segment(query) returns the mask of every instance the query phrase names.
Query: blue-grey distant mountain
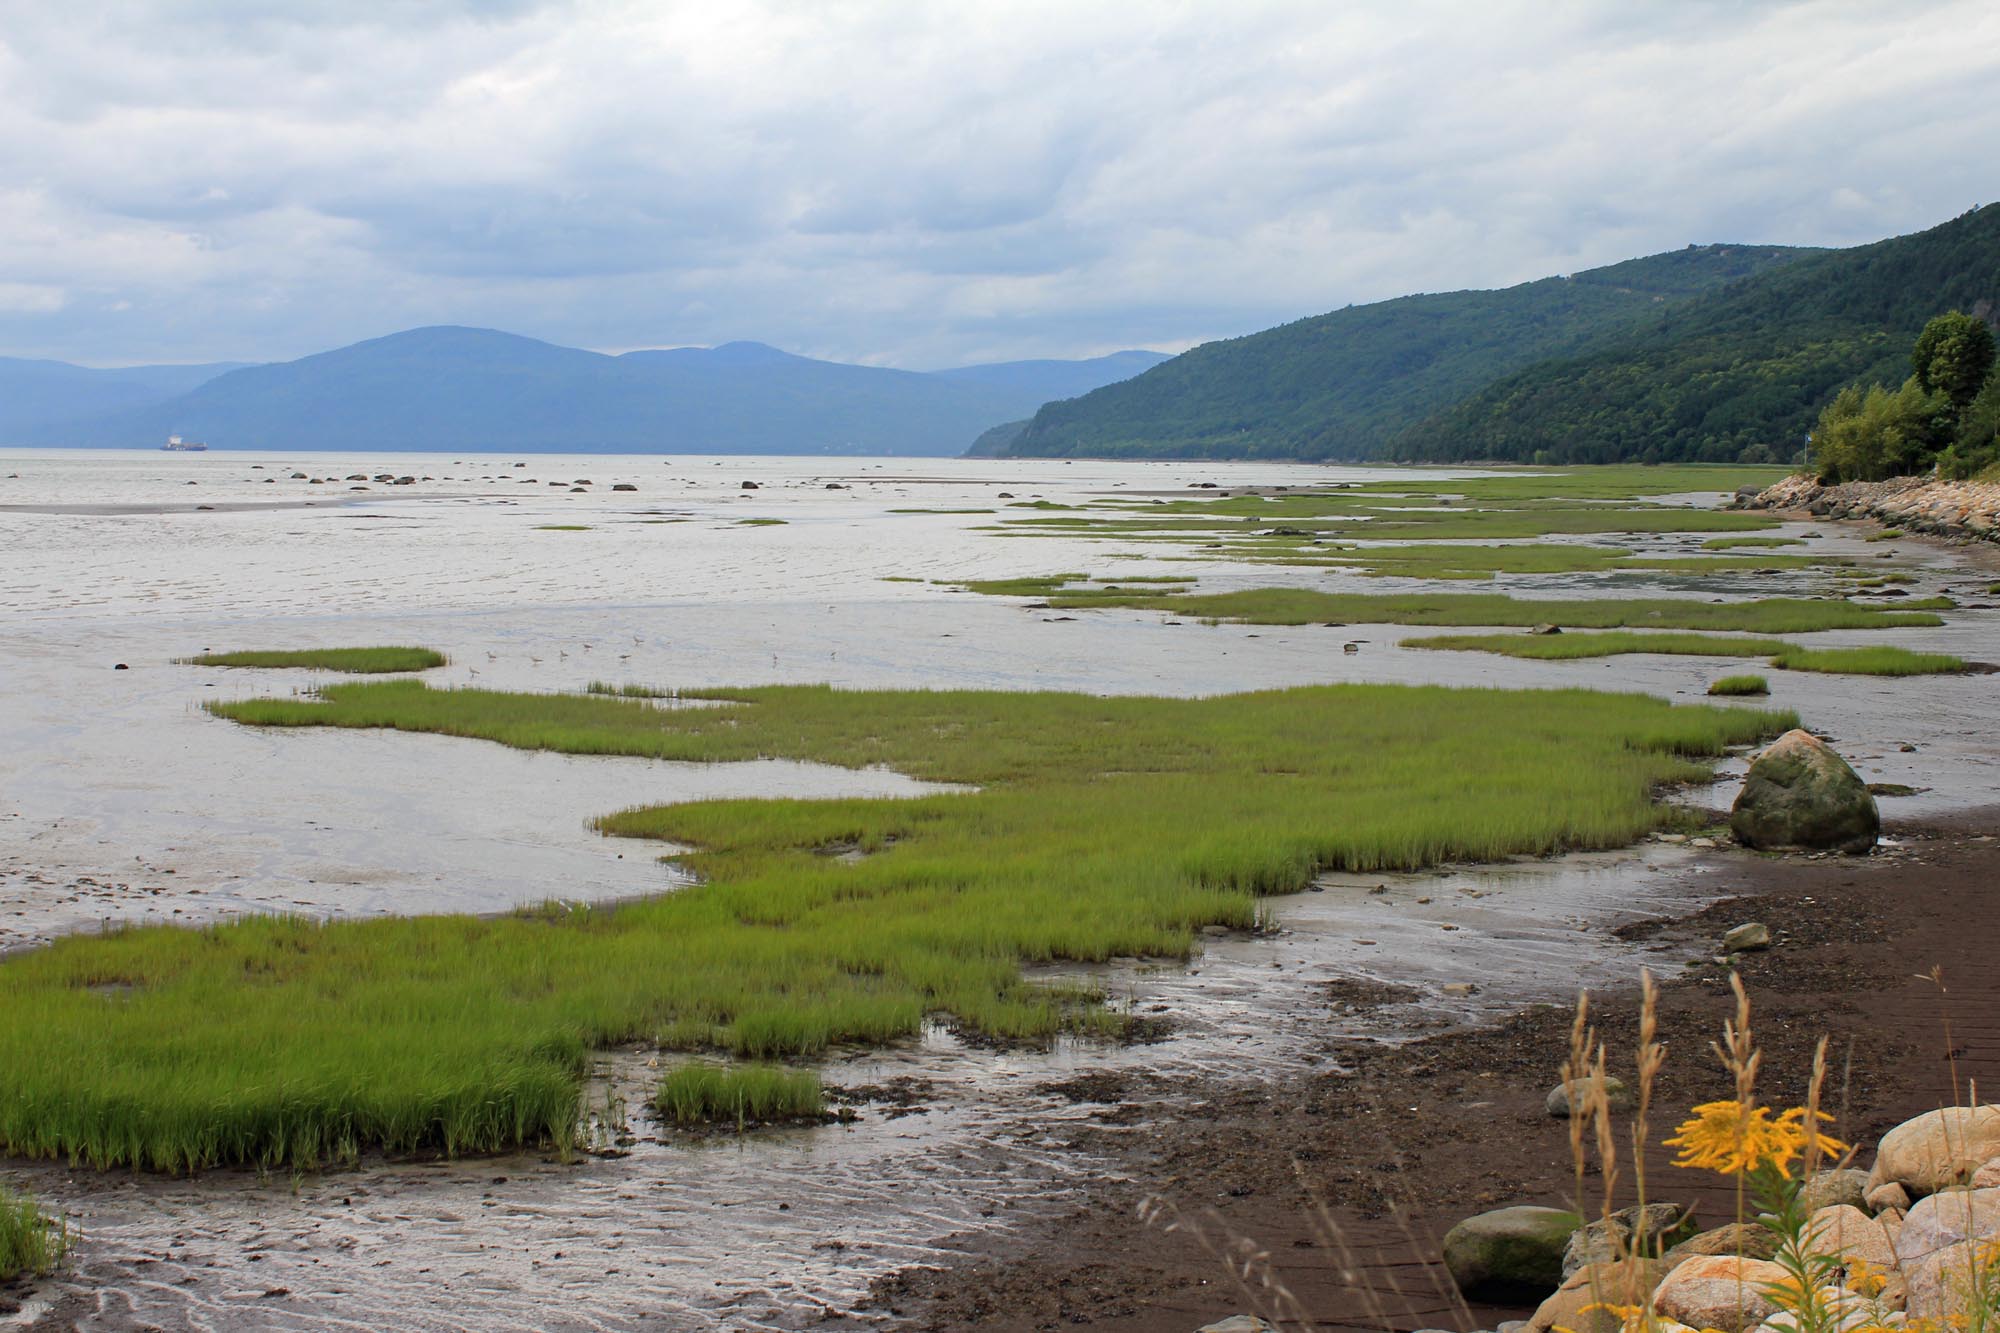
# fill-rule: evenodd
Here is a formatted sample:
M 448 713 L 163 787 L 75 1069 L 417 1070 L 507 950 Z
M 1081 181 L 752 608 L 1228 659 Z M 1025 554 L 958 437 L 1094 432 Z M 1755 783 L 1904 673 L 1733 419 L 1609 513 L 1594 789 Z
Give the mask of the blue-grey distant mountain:
M 1153 353 L 1126 353 L 1080 362 L 1024 362 L 924 373 L 813 360 L 754 343 L 605 355 L 488 329 L 436 327 L 412 330 L 292 361 L 237 369 L 168 401 L 103 415 L 20 443 L 146 447 L 173 432 L 221 448 L 420 449 L 603 452 L 959 455 L 988 427 L 1032 413 L 1041 403 L 1120 380 L 1164 359 Z
M 114 369 L 93 369 L 57 361 L 0 358 L 0 442 L 16 443 L 56 425 L 119 410 L 129 410 L 159 403 L 186 393 L 243 363 L 139 366 Z

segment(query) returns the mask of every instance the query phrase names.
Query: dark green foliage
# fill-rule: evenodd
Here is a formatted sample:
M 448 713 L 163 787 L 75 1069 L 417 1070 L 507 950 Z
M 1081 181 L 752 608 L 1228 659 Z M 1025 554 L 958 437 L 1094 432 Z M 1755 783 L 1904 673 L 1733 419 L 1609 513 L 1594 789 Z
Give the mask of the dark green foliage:
M 1800 259 L 1670 310 L 1651 333 L 1570 361 L 1548 362 L 1492 385 L 1398 440 L 1394 454 L 1405 459 L 1495 458 L 1528 461 L 1774 461 L 1793 457 L 1828 398 L 1854 381 L 1901 382 L 1907 369 L 1906 348 L 1940 308 L 1990 312 L 2000 297 L 2000 206 L 1989 206 L 1922 233 Z
M 1953 435 L 1953 415 L 1945 394 L 1925 390 L 1914 375 L 1894 393 L 1878 384 L 1864 392 L 1855 385 L 1842 390 L 1820 415 L 1813 433 L 1812 458 L 1821 480 L 1828 482 L 1872 480 L 1914 472 L 1928 466 Z
M 1397 433 L 1494 379 L 1551 356 L 1569 355 L 1652 326 L 1676 303 L 1811 252 L 1780 247 L 1711 246 L 1677 251 L 1502 290 L 1421 295 L 1345 309 L 1238 339 L 1208 343 L 1131 380 L 1068 401 L 1046 404 L 1011 443 L 996 439 L 982 444 L 1018 456 L 1378 457 Z
M 1994 334 L 1984 320 L 1955 311 L 1930 319 L 1918 337 L 1911 354 L 1912 374 L 1924 392 L 1942 393 L 1949 401 L 1954 415 L 1960 414 L 1979 392 L 1993 369 L 1995 358 Z

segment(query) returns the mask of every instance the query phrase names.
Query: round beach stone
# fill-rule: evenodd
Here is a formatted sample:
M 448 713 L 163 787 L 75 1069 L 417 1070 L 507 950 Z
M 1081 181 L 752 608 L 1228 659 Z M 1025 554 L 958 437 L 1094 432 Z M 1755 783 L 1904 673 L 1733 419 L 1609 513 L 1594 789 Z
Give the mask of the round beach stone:
M 1753 1327 L 1777 1312 L 1778 1307 L 1764 1293 L 1768 1286 L 1786 1279 L 1786 1270 L 1773 1262 L 1727 1256 L 1706 1256 L 1690 1259 L 1670 1271 L 1654 1291 L 1653 1306 L 1658 1313 L 1698 1329 L 1716 1329 L 1734 1333 Z
M 1950 1107 L 1921 1114 L 1889 1131 L 1880 1142 L 1871 1176 L 1871 1204 L 1873 1187 L 1893 1182 L 1902 1185 L 1911 1196 L 1920 1196 L 1966 1180 L 1984 1163 L 2000 1155 L 2000 1106 L 1986 1105 L 1974 1107 Z
M 1573 1106 L 1579 1107 L 1587 1102 L 1593 1078 L 1581 1078 L 1559 1084 L 1550 1090 L 1545 1100 L 1545 1113 L 1554 1118 L 1567 1118 L 1572 1114 Z M 1632 1098 L 1626 1084 L 1615 1076 L 1606 1074 L 1604 1082 L 1606 1097 L 1611 1110 L 1626 1111 L 1632 1107 Z
M 1881 826 L 1874 798 L 1848 764 L 1826 744 L 1802 729 L 1785 733 L 1753 761 L 1731 813 L 1731 830 L 1743 845 L 1757 849 L 1836 849 L 1852 853 L 1866 852 L 1875 845 Z
M 1487 1212 L 1458 1222 L 1444 1237 L 1443 1258 L 1455 1282 L 1466 1294 L 1495 1299 L 1535 1299 L 1557 1287 L 1562 1279 L 1562 1259 L 1569 1237 L 1583 1223 L 1579 1214 L 1554 1208 L 1520 1205 Z
M 1866 1264 L 1871 1271 L 1885 1274 L 1896 1267 L 1899 1255 L 1884 1227 L 1860 1209 L 1846 1204 L 1837 1204 L 1815 1211 L 1808 1219 L 1805 1233 L 1807 1253 L 1825 1256 L 1837 1262 L 1843 1270 L 1851 1269 L 1857 1261 Z
M 1654 1203 L 1641 1207 L 1629 1207 L 1612 1213 L 1609 1218 L 1591 1222 L 1572 1233 L 1564 1249 L 1563 1276 L 1565 1280 L 1587 1265 L 1612 1261 L 1622 1256 L 1659 1254 L 1695 1232 L 1695 1224 L 1689 1211 L 1673 1203 Z

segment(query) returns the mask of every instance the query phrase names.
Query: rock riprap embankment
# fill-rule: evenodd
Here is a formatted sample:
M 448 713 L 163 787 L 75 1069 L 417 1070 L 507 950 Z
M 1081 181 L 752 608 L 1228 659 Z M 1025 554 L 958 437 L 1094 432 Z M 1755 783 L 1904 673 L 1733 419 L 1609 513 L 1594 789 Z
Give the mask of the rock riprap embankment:
M 1823 741 L 1801 729 L 1786 732 L 1751 763 L 1743 788 L 1731 810 L 1731 831 L 1744 846 L 1766 850 L 1795 848 L 1865 853 L 1873 847 L 1880 833 L 1880 816 L 1873 796 L 1853 769 Z
M 1825 486 L 1810 476 L 1792 476 L 1764 490 L 1739 492 L 1737 503 L 1742 508 L 1803 511 L 1819 517 L 1872 519 L 1916 533 L 1987 541 L 2000 540 L 2000 484 L 1910 477 L 1874 482 L 1851 482 Z
M 1828 1261 L 1818 1304 L 1836 1333 L 1873 1329 L 1994 1327 L 2000 1319 L 2000 1105 L 1946 1108 L 1913 1118 L 1882 1136 L 1872 1170 L 1822 1170 L 1801 1184 L 1804 1250 Z M 1454 1228 L 1460 1258 L 1447 1264 L 1470 1296 L 1492 1292 L 1466 1284 L 1503 1267 L 1514 1280 L 1547 1271 L 1549 1255 L 1570 1260 L 1527 1325 L 1526 1333 L 1617 1333 L 1623 1321 L 1618 1308 L 1649 1308 L 1660 1333 L 1699 1329 L 1738 1333 L 1799 1333 L 1799 1321 L 1772 1292 L 1788 1275 L 1773 1259 L 1780 1243 L 1772 1228 L 1747 1219 L 1684 1238 L 1688 1219 L 1668 1205 L 1652 1205 L 1585 1226 L 1561 1210 L 1519 1205 L 1474 1217 Z M 1621 1242 L 1637 1232 L 1657 1237 L 1637 1254 Z

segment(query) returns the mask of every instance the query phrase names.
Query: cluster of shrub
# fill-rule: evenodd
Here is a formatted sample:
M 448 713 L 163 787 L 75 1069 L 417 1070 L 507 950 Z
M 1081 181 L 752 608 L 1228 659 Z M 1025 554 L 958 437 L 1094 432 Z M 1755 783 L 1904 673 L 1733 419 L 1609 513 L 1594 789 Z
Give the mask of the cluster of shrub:
M 1995 373 L 1995 338 L 1992 328 L 1978 316 L 1952 312 L 1929 320 L 1910 353 L 1912 373 L 1898 390 L 1879 384 L 1847 387 L 1823 410 L 1811 440 L 1811 458 L 1823 482 L 1868 480 L 1933 471 L 1947 478 L 1967 478 L 2000 469 L 2000 374 Z

